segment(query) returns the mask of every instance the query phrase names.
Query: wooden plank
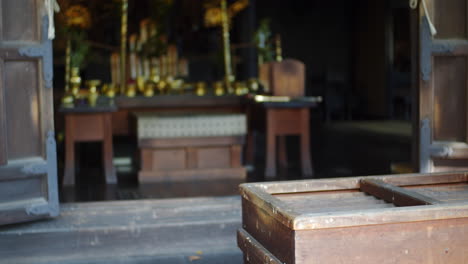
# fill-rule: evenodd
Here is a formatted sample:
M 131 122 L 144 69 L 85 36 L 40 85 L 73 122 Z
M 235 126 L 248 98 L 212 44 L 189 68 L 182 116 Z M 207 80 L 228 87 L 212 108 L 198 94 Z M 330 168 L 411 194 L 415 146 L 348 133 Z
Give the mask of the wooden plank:
M 420 194 L 431 197 L 445 203 L 464 202 L 468 201 L 468 184 L 464 183 L 465 184 L 452 184 L 436 185 L 418 186 L 410 187 L 411 190 Z
M 456 219 L 433 221 L 426 221 L 407 223 L 391 223 L 384 225 L 369 225 L 354 227 L 299 231 L 295 233 L 296 247 L 296 258 L 294 263 L 298 264 L 311 263 L 347 263 L 351 264 L 392 263 L 431 263 L 435 264 L 456 263 L 468 263 L 468 257 L 465 246 L 468 242 L 468 219 Z
M 275 256 L 266 250 L 262 245 L 243 229 L 242 228 L 237 231 L 237 240 L 239 248 L 243 251 L 244 255 L 245 262 L 244 264 L 252 263 L 252 264 L 256 263 L 269 264 L 282 264 L 282 262 L 278 260 Z
M 175 170 L 186 169 L 187 167 L 186 153 L 184 149 L 178 148 L 173 149 L 150 150 L 152 153 L 151 165 L 145 165 L 145 167 L 150 167 L 151 169 L 146 171 L 165 170 L 169 170 L 173 169 Z
M 278 199 L 284 203 L 289 208 L 293 210 L 298 214 L 303 214 L 334 212 L 356 210 L 361 211 L 369 209 L 387 208 L 396 207 L 394 205 L 362 192 L 356 191 L 335 191 L 331 192 L 324 192 L 302 193 L 279 195 L 273 195 Z
M 177 138 L 173 138 L 151 139 L 139 139 L 139 148 L 163 148 L 186 147 L 193 147 L 216 146 L 240 145 L 244 144 L 245 138 L 244 136 L 231 136 L 227 137 L 209 137 Z
M 230 147 L 210 147 L 208 148 L 199 148 L 197 152 L 197 168 L 202 169 L 231 168 L 231 162 Z M 240 160 L 240 155 L 239 158 Z
M 141 168 L 139 168 L 143 171 L 151 171 L 153 168 L 153 150 L 149 149 L 141 149 L 140 152 L 141 164 Z
M 118 108 L 124 109 L 137 108 L 151 108 L 155 109 L 160 108 L 179 108 L 182 106 L 187 108 L 196 107 L 241 107 L 243 103 L 243 97 L 230 95 L 222 96 L 206 95 L 208 96 L 182 95 L 161 95 L 149 98 L 141 96 L 134 97 L 132 98 L 124 96 L 120 96 L 116 97 L 115 102 Z
M 142 183 L 171 182 L 186 181 L 201 180 L 228 179 L 246 179 L 246 168 L 217 168 L 215 169 L 198 169 L 176 170 L 143 171 L 139 171 L 139 182 Z
M 360 190 L 376 197 L 384 200 L 397 206 L 407 206 L 428 205 L 439 204 L 440 201 L 409 190 L 392 185 L 379 180 L 365 179 L 367 180 L 361 180 L 360 186 Z
M 231 196 L 219 198 L 196 198 L 128 201 L 70 204 L 63 204 L 61 217 L 53 220 L 24 225 L 11 226 L 0 230 L 0 253 L 3 262 L 8 263 L 152 263 L 190 263 L 189 256 L 200 256 L 199 261 L 206 261 L 210 254 L 226 252 L 235 253 L 229 256 L 239 261 L 241 254 L 236 245 L 235 233 L 241 224 L 240 197 Z M 164 257 L 170 255 L 177 256 L 179 261 L 164 261 L 164 258 L 153 261 L 149 258 L 144 261 L 134 261 L 136 257 Z M 226 263 L 237 263 L 231 259 Z M 214 260 L 207 263 L 221 263 Z
M 240 189 L 241 195 L 243 199 L 248 201 L 257 207 L 262 209 L 266 215 L 277 221 L 285 226 L 289 226 L 290 227 L 295 218 L 300 215 L 291 208 L 288 207 L 286 203 L 266 192 L 263 188 L 263 184 L 241 184 Z
M 232 145 L 230 151 L 230 167 L 234 168 L 238 168 L 242 167 L 242 159 L 241 161 L 242 153 L 242 147 L 239 145 Z
M 269 252 L 275 256 L 282 263 L 294 263 L 294 231 L 290 229 L 285 225 L 276 219 L 269 216 L 262 208 L 257 206 L 249 200 L 244 197 L 242 200 L 242 227 Z
M 241 187 L 241 193 L 244 188 L 255 187 L 259 187 L 264 191 L 271 194 L 305 192 L 327 191 L 359 189 L 360 181 L 364 179 L 377 179 L 392 184 L 400 186 L 446 183 L 465 182 L 468 180 L 468 172 L 442 172 L 444 173 L 422 174 L 409 174 L 395 175 L 373 176 L 346 178 L 320 179 L 314 180 L 298 180 L 283 182 L 267 182 L 261 183 L 243 184 Z
M 295 230 L 323 229 L 344 227 L 387 224 L 396 223 L 409 223 L 422 221 L 443 220 L 462 218 L 468 218 L 468 203 L 458 203 L 456 204 L 446 204 L 412 207 L 400 207 L 385 209 L 376 209 L 366 210 L 365 214 L 362 213 L 358 214 L 353 210 L 345 212 L 312 214 L 306 214 L 296 217 L 290 226 Z
M 197 168 L 198 159 L 197 154 L 197 149 L 192 147 L 188 147 L 187 149 L 186 147 L 186 168 L 190 169 L 194 169 Z

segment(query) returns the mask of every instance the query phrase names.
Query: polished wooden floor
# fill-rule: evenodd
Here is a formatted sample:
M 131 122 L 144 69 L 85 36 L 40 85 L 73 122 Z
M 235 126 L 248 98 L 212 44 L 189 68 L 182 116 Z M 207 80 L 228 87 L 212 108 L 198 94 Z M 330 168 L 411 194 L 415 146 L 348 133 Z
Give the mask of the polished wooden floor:
M 387 174 L 391 173 L 391 165 L 397 163 L 411 163 L 411 126 L 408 122 L 388 121 L 368 121 L 366 122 L 338 122 L 314 126 L 311 130 L 311 149 L 316 178 L 340 177 Z M 105 185 L 101 165 L 100 145 L 96 143 L 88 143 L 80 144 L 78 148 L 79 168 L 77 175 L 77 184 L 73 187 L 61 188 L 61 202 L 79 202 L 117 200 L 154 199 L 189 197 L 226 196 L 238 194 L 238 185 L 243 182 L 232 180 L 224 180 L 205 182 L 164 183 L 139 185 L 137 181 L 138 154 L 135 141 L 130 138 L 118 138 L 114 140 L 119 183 L 115 185 Z M 280 168 L 276 180 L 286 180 L 301 179 L 298 148 L 300 141 L 296 138 L 292 137 L 287 139 L 289 163 L 288 168 Z M 247 181 L 252 182 L 264 181 L 264 135 L 259 134 L 255 163 L 249 171 Z M 63 152 L 59 144 L 59 153 Z

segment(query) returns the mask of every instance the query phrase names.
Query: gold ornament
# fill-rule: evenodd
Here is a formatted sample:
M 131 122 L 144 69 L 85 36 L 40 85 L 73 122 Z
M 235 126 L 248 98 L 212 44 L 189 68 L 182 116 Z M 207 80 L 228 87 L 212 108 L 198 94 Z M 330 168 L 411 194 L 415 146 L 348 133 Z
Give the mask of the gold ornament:
M 65 14 L 66 20 L 66 25 L 69 27 L 74 27 L 82 29 L 87 29 L 91 27 L 91 16 L 89 10 L 85 7 L 81 5 L 74 5 L 72 6 L 66 10 Z

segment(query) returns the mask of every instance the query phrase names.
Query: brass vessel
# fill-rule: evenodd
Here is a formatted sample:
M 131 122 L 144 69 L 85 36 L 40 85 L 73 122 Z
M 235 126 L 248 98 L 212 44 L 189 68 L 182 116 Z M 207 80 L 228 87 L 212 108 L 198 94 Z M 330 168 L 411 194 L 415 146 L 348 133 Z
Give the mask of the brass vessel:
M 255 78 L 249 78 L 247 82 L 248 90 L 253 93 L 258 93 L 260 88 L 260 86 L 259 81 Z
M 248 88 L 246 83 L 245 82 L 237 81 L 234 84 L 235 94 L 239 96 L 244 95 L 248 93 Z
M 206 93 L 206 83 L 204 82 L 197 82 L 195 85 L 195 91 L 196 95 L 200 96 L 204 96 Z
M 136 83 L 138 92 L 143 93 L 144 93 L 145 89 L 145 86 L 146 80 L 144 76 L 138 76 L 136 80 Z
M 136 95 L 136 89 L 137 91 L 136 84 L 134 83 L 130 83 L 132 84 L 128 84 L 127 87 L 125 95 L 128 97 L 135 97 Z
M 223 87 L 223 82 L 219 81 L 218 81 L 216 82 L 215 82 L 213 86 L 215 95 L 217 96 L 221 96 L 225 94 L 224 85 Z
M 81 76 L 80 78 L 79 73 L 80 69 L 77 67 L 73 67 L 71 70 L 70 84 L 71 88 L 71 93 L 75 98 L 78 96 L 80 89 L 82 81 Z
M 116 85 L 112 83 L 111 84 L 107 84 L 103 85 L 102 92 L 104 94 L 108 97 L 110 98 L 114 98 L 116 94 Z
M 99 98 L 99 94 L 97 90 L 97 86 L 101 84 L 101 81 L 99 80 L 90 80 L 86 82 L 86 84 L 88 87 L 89 92 L 87 97 L 89 105 L 94 107 L 95 106 L 96 106 L 98 98 Z

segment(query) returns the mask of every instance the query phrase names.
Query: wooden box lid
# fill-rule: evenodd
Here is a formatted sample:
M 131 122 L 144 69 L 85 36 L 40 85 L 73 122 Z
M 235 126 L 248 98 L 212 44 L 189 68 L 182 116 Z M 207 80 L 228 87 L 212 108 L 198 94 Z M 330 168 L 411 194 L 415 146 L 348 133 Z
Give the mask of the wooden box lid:
M 370 225 L 464 218 L 468 217 L 468 173 L 415 174 L 401 175 L 310 180 L 243 184 L 240 188 L 242 198 L 254 206 L 262 209 L 265 214 L 281 223 L 290 230 L 308 230 Z

